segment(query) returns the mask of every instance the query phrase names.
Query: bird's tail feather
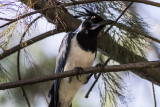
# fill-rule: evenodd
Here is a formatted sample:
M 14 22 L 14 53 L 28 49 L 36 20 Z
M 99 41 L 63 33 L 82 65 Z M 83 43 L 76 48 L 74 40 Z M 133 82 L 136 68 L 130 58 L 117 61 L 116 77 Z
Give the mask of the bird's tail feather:
M 48 107 L 54 107 L 54 99 L 53 101 L 52 97 Z

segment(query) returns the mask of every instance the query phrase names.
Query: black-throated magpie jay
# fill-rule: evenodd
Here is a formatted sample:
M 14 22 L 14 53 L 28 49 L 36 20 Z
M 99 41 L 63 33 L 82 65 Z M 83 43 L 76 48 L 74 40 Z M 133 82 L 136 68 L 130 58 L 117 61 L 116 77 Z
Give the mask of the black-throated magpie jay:
M 65 71 L 71 70 L 76 67 L 91 67 L 94 61 L 97 49 L 97 37 L 99 33 L 104 27 L 106 25 L 108 25 L 114 23 L 114 21 L 110 20 L 105 20 L 100 16 L 96 14 L 85 9 L 86 13 L 81 12 L 78 17 L 85 16 L 83 17 L 87 17 L 82 23 L 79 28 L 79 29 L 74 32 L 71 32 L 66 35 L 65 36 L 63 39 L 59 49 L 59 51 L 56 62 L 56 67 L 55 72 L 58 73 Z M 51 100 L 49 106 L 50 107 L 71 107 L 72 105 L 72 101 L 75 95 L 81 86 L 83 86 L 87 81 L 87 77 L 89 76 L 85 74 L 80 77 L 80 81 L 77 81 L 75 77 L 72 77 L 72 79 L 68 78 L 59 79 L 55 80 L 53 85 L 49 93 L 51 96 Z

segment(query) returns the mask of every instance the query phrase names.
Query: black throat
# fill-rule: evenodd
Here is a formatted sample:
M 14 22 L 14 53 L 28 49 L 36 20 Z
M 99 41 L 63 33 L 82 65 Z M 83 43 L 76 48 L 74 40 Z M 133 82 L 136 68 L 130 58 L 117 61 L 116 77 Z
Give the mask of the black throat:
M 77 41 L 81 48 L 86 51 L 91 51 L 93 53 L 97 51 L 97 35 L 99 35 L 93 32 L 89 32 L 87 33 L 84 31 L 80 31 L 82 32 L 78 32 L 77 37 Z

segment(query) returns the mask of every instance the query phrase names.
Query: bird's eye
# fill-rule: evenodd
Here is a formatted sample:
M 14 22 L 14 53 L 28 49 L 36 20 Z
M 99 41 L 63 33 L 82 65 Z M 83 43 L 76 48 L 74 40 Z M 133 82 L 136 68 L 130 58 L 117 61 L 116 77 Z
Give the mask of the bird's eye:
M 96 20 L 96 16 L 92 16 L 91 19 L 92 22 L 95 22 Z
M 92 26 L 90 22 L 86 22 L 84 25 L 85 28 L 91 28 Z
M 97 23 L 102 21 L 103 19 L 101 17 L 97 16 L 92 16 L 91 19 L 92 22 Z
M 95 19 L 96 17 L 97 16 L 92 16 L 91 19 Z

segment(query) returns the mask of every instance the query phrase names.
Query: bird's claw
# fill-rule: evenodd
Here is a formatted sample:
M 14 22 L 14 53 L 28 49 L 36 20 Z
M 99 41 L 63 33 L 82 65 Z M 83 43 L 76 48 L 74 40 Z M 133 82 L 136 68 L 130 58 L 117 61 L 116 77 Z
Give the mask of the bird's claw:
M 72 77 L 73 76 L 69 77 L 69 84 L 72 80 Z
M 103 68 L 106 66 L 104 64 L 100 63 L 99 62 L 96 66 L 96 67 L 104 69 Z
M 83 68 L 81 67 L 75 67 L 74 69 L 77 73 L 78 75 L 76 75 L 76 78 L 78 82 L 82 82 L 81 81 L 79 78 L 79 76 L 81 77 L 81 75 L 79 75 L 79 70 L 80 71 L 83 71 Z
M 98 63 L 95 67 L 99 68 L 103 70 L 105 66 L 104 64 L 100 63 Z M 97 73 L 95 73 L 94 76 L 95 79 L 99 78 L 98 77 Z

